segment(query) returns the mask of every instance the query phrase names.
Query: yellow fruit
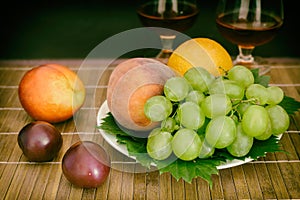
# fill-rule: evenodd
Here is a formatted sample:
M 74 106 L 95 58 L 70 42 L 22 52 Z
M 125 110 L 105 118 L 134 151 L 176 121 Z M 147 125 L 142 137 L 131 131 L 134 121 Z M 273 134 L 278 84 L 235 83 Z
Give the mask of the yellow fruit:
M 181 75 L 183 75 L 189 68 L 194 67 L 202 67 L 209 71 L 212 74 L 216 76 L 224 75 L 225 71 L 227 71 L 232 68 L 233 64 L 230 56 L 226 49 L 217 42 L 211 39 L 207 38 L 195 38 L 186 41 L 178 46 L 174 51 L 170 57 L 168 61 L 167 65 Z

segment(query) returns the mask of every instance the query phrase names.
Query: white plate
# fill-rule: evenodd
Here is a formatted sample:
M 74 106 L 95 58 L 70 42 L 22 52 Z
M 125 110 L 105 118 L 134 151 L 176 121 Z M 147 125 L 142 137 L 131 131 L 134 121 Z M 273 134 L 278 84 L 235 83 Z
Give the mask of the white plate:
M 100 129 L 99 130 L 99 131 L 105 140 L 114 148 L 118 151 L 127 156 L 134 159 L 136 158 L 132 156 L 129 156 L 129 154 L 127 150 L 126 145 L 120 144 L 117 141 L 115 136 L 111 134 L 105 132 L 104 130 Z M 222 169 L 229 168 L 244 164 L 252 161 L 254 159 L 246 158 L 245 161 L 236 159 L 231 161 L 229 161 L 221 165 L 217 166 L 217 169 Z M 101 106 L 98 112 L 97 117 L 97 125 L 100 126 L 103 121 L 102 119 L 106 117 L 106 116 L 109 111 L 108 105 L 106 100 Z

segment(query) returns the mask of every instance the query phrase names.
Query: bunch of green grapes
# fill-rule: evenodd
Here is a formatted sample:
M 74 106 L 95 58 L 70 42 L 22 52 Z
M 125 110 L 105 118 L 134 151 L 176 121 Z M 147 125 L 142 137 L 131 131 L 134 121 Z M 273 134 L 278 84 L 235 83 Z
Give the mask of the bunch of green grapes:
M 164 94 L 152 97 L 147 100 L 144 109 L 145 115 L 152 121 L 157 122 L 161 122 L 161 126 L 152 130 L 148 137 L 147 148 L 148 155 L 157 160 L 163 160 L 169 157 L 172 153 L 180 159 L 187 161 L 193 160 L 197 158 L 206 158 L 212 156 L 216 149 L 226 149 L 232 156 L 241 157 L 247 155 L 252 147 L 254 139 L 261 140 L 265 140 L 274 135 L 278 136 L 288 129 L 290 123 L 288 113 L 278 104 L 282 101 L 284 94 L 281 88 L 276 86 L 265 87 L 262 85 L 255 83 L 253 73 L 247 68 L 241 65 L 236 65 L 228 71 L 226 75 L 219 77 L 215 77 L 209 73 L 206 69 L 199 67 L 190 68 L 182 77 L 173 77 L 167 80 L 164 86 Z

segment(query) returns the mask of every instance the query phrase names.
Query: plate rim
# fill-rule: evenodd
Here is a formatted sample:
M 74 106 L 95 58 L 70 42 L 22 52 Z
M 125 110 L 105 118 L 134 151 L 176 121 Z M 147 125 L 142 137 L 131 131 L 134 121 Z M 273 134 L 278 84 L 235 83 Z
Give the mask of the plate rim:
M 107 142 L 115 149 L 124 155 L 135 160 L 136 162 L 136 158 L 134 156 L 130 156 L 128 151 L 126 147 L 126 145 L 117 143 L 116 138 L 114 135 L 107 133 L 103 130 L 100 128 L 98 128 L 99 131 L 102 136 L 106 142 Z M 217 167 L 218 170 L 223 169 L 230 168 L 248 163 L 254 160 L 255 159 L 249 158 L 245 158 L 245 160 L 233 159 L 235 160 L 229 160 L 226 162 L 218 166 Z M 108 107 L 107 100 L 105 100 L 100 107 L 97 113 L 97 126 L 99 127 L 103 121 L 103 118 L 108 114 L 106 113 L 110 112 Z

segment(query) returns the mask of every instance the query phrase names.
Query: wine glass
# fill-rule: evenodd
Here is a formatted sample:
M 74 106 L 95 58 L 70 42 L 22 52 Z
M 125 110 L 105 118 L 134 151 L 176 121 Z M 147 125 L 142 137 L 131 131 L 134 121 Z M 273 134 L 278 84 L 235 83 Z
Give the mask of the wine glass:
M 232 43 L 237 45 L 239 50 L 239 54 L 233 62 L 233 64 L 242 64 L 251 69 L 255 68 L 259 68 L 259 72 L 261 75 L 267 73 L 270 69 L 266 61 L 264 61 L 259 57 L 253 57 L 252 53 L 255 47 L 268 43 L 275 37 L 283 23 L 284 14 L 283 13 L 283 4 L 282 0 L 219 0 L 216 15 L 216 21 L 217 27 L 221 35 Z
M 162 47 L 161 52 L 155 57 L 163 62 L 167 62 L 167 60 L 173 51 L 173 43 L 176 37 L 176 32 L 183 32 L 192 27 L 195 22 L 198 15 L 198 11 L 197 0 L 138 0 L 137 10 L 136 11 L 138 15 L 143 26 L 148 27 L 161 27 L 165 29 L 159 29 L 159 33 L 161 41 Z

